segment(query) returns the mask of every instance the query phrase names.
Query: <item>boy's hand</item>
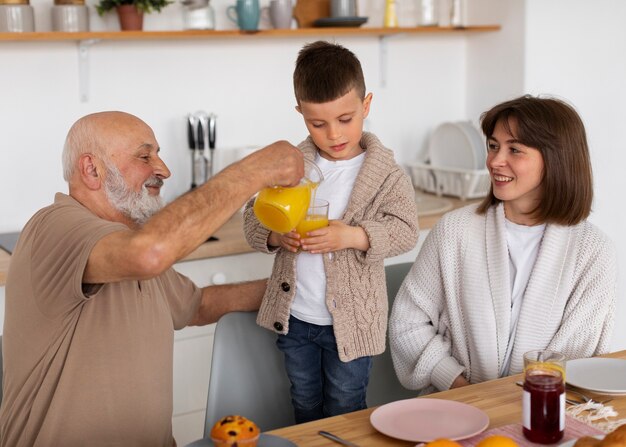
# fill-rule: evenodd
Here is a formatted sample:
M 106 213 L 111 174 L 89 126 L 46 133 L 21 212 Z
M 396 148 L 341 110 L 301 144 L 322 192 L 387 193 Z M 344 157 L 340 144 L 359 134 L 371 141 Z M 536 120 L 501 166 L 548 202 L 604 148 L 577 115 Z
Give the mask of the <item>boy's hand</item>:
M 330 220 L 329 226 L 308 232 L 308 236 L 304 237 L 300 242 L 302 250 L 308 251 L 314 254 L 331 252 L 336 251 L 341 249 L 352 248 L 367 252 L 369 248 L 369 240 L 366 233 L 361 227 L 348 225 L 338 220 Z
M 268 238 L 268 244 L 271 246 L 280 247 L 286 250 L 293 252 L 297 252 L 300 247 L 300 243 L 299 234 L 294 231 L 287 233 L 283 234 L 277 233 L 272 231 Z

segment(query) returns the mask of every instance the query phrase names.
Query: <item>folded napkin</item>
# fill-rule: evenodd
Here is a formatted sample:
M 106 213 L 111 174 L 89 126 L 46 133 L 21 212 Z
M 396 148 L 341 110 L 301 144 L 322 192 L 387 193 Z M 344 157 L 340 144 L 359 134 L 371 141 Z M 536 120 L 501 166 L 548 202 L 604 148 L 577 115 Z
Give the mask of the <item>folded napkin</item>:
M 601 430 L 605 433 L 609 433 L 621 425 L 626 424 L 626 419 L 622 419 L 610 421 L 608 419 L 619 415 L 612 406 L 600 403 L 590 400 L 590 401 L 576 405 L 570 406 L 566 409 L 566 414 L 585 423 L 593 426 Z

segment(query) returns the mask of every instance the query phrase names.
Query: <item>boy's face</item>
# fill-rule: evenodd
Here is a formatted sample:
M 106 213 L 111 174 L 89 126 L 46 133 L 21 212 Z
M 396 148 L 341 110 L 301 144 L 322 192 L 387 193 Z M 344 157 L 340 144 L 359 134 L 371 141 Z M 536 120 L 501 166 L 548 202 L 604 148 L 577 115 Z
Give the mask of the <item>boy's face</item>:
M 323 103 L 314 103 L 301 101 L 296 110 L 302 114 L 307 128 L 322 157 L 329 160 L 348 160 L 364 152 L 359 144 L 362 135 L 363 123 L 368 114 L 372 97 L 370 92 L 362 101 L 354 88 L 345 95 L 332 101 Z

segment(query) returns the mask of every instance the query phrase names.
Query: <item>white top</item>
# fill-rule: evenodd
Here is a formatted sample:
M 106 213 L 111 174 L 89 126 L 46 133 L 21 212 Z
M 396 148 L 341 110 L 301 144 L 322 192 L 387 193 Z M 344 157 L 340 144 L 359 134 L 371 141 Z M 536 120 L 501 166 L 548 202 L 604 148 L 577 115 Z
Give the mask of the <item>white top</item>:
M 483 216 L 476 213 L 477 204 L 446 213 L 428 234 L 414 264 L 399 290 L 394 302 L 389 324 L 389 337 L 393 362 L 399 380 L 408 389 L 419 389 L 423 393 L 448 389 L 461 373 L 471 384 L 499 378 L 508 347 L 511 330 L 511 280 L 503 205 L 491 206 Z M 616 292 L 616 256 L 614 244 L 590 222 L 585 221 L 573 226 L 547 224 L 533 270 L 524 292 L 510 359 L 510 375 L 523 370 L 523 354 L 531 350 L 548 349 L 560 352 L 568 359 L 588 357 L 608 352 L 614 323 Z
M 300 320 L 317 325 L 333 325 L 332 317 L 327 308 L 325 300 L 326 290 L 326 277 L 323 263 L 322 254 L 313 254 L 306 252 L 300 252 L 296 261 L 296 294 L 290 310 L 291 314 Z M 324 179 L 317 188 L 315 197 L 329 201 L 329 220 L 342 218 L 349 200 L 356 179 L 365 157 L 363 153 L 351 159 L 333 161 L 320 157 L 318 153 L 315 161 L 322 172 Z
M 538 255 L 539 249 L 545 228 L 545 224 L 533 226 L 520 225 L 505 219 L 506 236 L 509 255 L 509 263 L 511 283 L 511 321 L 508 344 L 504 362 L 500 371 L 500 376 L 504 376 L 508 375 L 514 338 L 520 313 L 522 301 L 532 270 Z

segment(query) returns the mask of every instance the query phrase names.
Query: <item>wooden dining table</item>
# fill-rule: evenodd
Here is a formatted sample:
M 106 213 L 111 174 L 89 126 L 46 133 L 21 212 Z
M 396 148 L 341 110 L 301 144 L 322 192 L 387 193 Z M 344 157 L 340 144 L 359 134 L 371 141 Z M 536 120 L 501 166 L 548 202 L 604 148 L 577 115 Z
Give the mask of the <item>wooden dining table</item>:
M 416 442 L 408 442 L 389 437 L 378 432 L 370 422 L 370 416 L 376 407 L 307 423 L 276 429 L 267 433 L 292 440 L 298 447 L 310 447 L 339 445 L 317 434 L 321 430 L 328 431 L 361 447 L 410 446 L 415 446 Z M 522 373 L 512 376 L 427 395 L 421 397 L 451 400 L 468 404 L 483 410 L 489 417 L 489 425 L 487 430 L 515 423 L 520 423 L 522 416 L 522 389 L 515 384 L 522 379 Z M 618 414 L 618 418 L 626 418 L 626 396 L 600 395 L 585 391 L 586 395 L 597 400 L 602 400 L 608 397 L 613 399 L 610 404 Z M 601 356 L 603 357 L 626 359 L 626 350 L 625 350 Z

